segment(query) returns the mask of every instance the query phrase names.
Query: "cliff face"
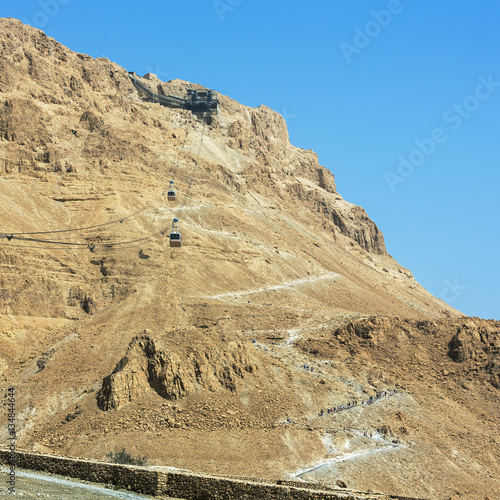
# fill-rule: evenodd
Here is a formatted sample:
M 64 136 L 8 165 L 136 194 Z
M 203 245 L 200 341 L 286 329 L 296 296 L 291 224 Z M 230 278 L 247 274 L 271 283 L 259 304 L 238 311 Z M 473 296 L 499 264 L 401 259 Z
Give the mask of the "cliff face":
M 341 199 L 332 173 L 320 165 L 316 153 L 291 146 L 284 118 L 265 106 L 250 108 L 219 94 L 219 113 L 203 118 L 188 111 L 148 102 L 133 85 L 126 70 L 107 60 L 74 53 L 39 31 L 11 19 L 2 19 L 0 29 L 0 382 L 17 385 L 20 447 L 42 446 L 62 454 L 103 458 L 115 447 L 156 458 L 156 463 L 220 473 L 282 477 L 302 467 L 346 452 L 345 442 L 360 446 L 368 462 L 341 474 L 352 487 L 369 488 L 373 446 L 390 446 L 386 440 L 368 442 L 361 429 L 390 428 L 398 445 L 390 492 L 424 496 L 443 491 L 458 481 L 470 488 L 497 488 L 484 471 L 498 467 L 497 456 L 487 456 L 486 446 L 495 435 L 495 422 L 481 443 L 453 425 L 473 425 L 481 410 L 487 415 L 498 400 L 498 327 L 494 324 L 460 323 L 461 314 L 427 292 L 387 254 L 382 234 L 363 209 Z M 318 420 L 318 410 L 352 399 L 365 399 L 383 385 L 402 392 L 387 405 Z M 151 75 L 140 80 L 154 92 L 184 97 L 188 89 L 202 86 L 179 80 L 162 82 Z M 428 389 L 432 386 L 448 405 L 437 427 L 431 423 Z M 459 434 L 464 441 L 446 451 L 447 468 L 430 459 L 443 442 L 438 428 L 446 428 L 446 444 Z M 183 248 L 171 249 L 166 238 L 174 217 L 179 217 Z M 435 349 L 437 362 L 450 376 L 443 380 L 425 367 Z M 168 202 L 163 194 L 172 178 L 176 182 L 177 202 Z M 462 375 L 469 381 L 460 404 L 446 392 L 460 390 Z M 419 322 L 433 322 L 439 325 L 420 332 Z M 465 466 L 464 480 L 451 472 Z M 341 473 L 330 471 L 323 479 L 330 481 Z M 381 472 L 378 487 L 384 489 L 385 475 Z M 428 482 L 420 479 L 439 470 Z
M 359 279 L 374 292 L 373 279 L 355 268 L 368 266 L 376 282 L 389 277 L 389 284 L 402 283 L 403 289 L 375 301 L 384 307 L 365 308 L 366 313 L 393 309 L 393 296 L 413 295 L 418 286 L 386 253 L 383 235 L 362 209 L 343 200 L 337 192 L 333 174 L 319 164 L 315 153 L 290 146 L 285 120 L 267 107 L 249 108 L 220 95 L 220 112 L 206 124 L 185 110 L 165 108 L 143 101 L 123 68 L 107 60 L 74 53 L 39 31 L 11 19 L 2 21 L 0 101 L 0 132 L 2 150 L 0 187 L 4 205 L 0 220 L 5 232 L 39 232 L 100 225 L 124 217 L 126 224 L 98 227 L 92 230 L 46 235 L 55 244 L 10 242 L 20 246 L 2 246 L 0 257 L 6 264 L 0 275 L 4 313 L 79 319 L 131 294 L 134 273 L 124 252 L 111 251 L 102 244 L 139 239 L 168 227 L 180 204 L 167 206 L 157 198 L 170 178 L 174 178 L 182 205 L 185 236 L 191 235 L 190 246 L 205 248 L 191 268 L 194 288 L 184 293 L 189 296 L 199 294 L 202 289 L 220 291 L 266 285 L 268 276 L 273 283 L 335 271 L 357 289 Z M 432 315 L 449 309 L 419 289 L 423 300 L 407 297 L 395 300 L 402 314 L 425 310 Z M 202 88 L 179 80 L 161 82 L 151 75 L 142 82 L 156 92 L 185 96 L 187 88 Z M 216 273 L 225 278 L 219 287 L 216 280 L 195 284 L 203 268 L 223 265 Z M 90 256 L 58 242 L 65 238 L 66 242 L 99 247 L 99 255 Z M 214 254 L 226 251 L 230 243 L 233 255 L 223 263 Z M 334 299 L 343 310 L 353 308 L 337 295 Z M 136 217 L 128 217 L 140 207 L 151 207 Z M 312 243 L 322 250 L 308 258 Z M 365 302 L 358 289 L 354 302 Z M 22 279 L 15 270 L 26 269 Z M 228 243 L 226 234 L 232 234 L 233 241 Z M 33 265 L 39 272 L 28 272 Z
M 163 138 L 171 145 L 178 146 L 177 134 L 170 131 L 165 120 L 146 118 L 143 110 L 129 100 L 134 89 L 125 70 L 105 59 L 94 60 L 86 55 L 73 53 L 39 31 L 22 27 L 15 20 L 3 20 L 5 27 L 1 50 L 1 73 L 0 90 L 4 96 L 0 110 L 0 135 L 8 142 L 2 172 L 52 172 L 61 174 L 87 170 L 90 166 L 111 161 L 148 165 L 154 152 L 146 130 L 151 127 L 161 129 Z M 222 96 L 222 108 L 231 115 L 225 128 L 222 123 L 214 123 L 211 132 L 232 152 L 246 157 L 247 165 L 238 181 L 239 191 L 253 189 L 279 199 L 283 203 L 301 203 L 314 213 L 318 213 L 332 225 L 331 232 L 338 231 L 369 252 L 385 255 L 383 236 L 361 208 L 344 202 L 337 193 L 333 175 L 320 165 L 314 153 L 294 148 L 290 145 L 285 121 L 280 115 L 265 106 L 255 109 L 244 107 Z M 186 96 L 186 87 L 198 87 L 181 81 L 165 83 L 145 80 L 152 90 Z M 126 122 L 136 122 L 134 133 L 124 130 Z M 177 112 L 181 116 L 190 119 L 187 113 Z M 229 170 L 234 170 L 234 165 L 229 164 Z

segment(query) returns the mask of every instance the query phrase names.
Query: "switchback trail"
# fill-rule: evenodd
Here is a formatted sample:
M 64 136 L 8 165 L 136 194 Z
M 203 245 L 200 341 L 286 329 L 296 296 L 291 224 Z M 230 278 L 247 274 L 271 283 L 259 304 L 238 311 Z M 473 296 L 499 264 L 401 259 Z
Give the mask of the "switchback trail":
M 334 279 L 342 276 L 333 272 L 315 277 L 308 277 L 286 282 L 280 284 L 254 289 L 224 293 L 210 296 L 202 296 L 202 298 L 209 299 L 223 299 L 231 297 L 249 295 L 261 293 L 269 291 L 295 287 L 296 286 L 317 282 L 321 280 Z
M 385 447 L 349 453 L 334 457 L 325 461 L 321 463 L 305 469 L 301 469 L 291 474 L 293 478 L 299 478 L 304 475 L 330 465 L 341 462 L 358 458 L 364 456 L 386 451 L 393 450 L 402 446 L 398 444 L 391 444 Z

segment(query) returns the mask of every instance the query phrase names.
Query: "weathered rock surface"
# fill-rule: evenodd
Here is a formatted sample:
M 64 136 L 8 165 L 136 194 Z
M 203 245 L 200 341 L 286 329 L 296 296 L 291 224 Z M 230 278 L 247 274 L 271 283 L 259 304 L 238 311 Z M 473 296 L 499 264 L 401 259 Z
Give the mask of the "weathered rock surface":
M 198 349 L 191 348 L 182 354 L 169 351 L 159 346 L 157 341 L 147 335 L 136 336 L 131 342 L 126 354 L 119 362 L 111 374 L 104 378 L 102 387 L 97 396 L 97 404 L 101 410 L 115 409 L 130 401 L 136 400 L 152 389 L 166 400 L 179 400 L 201 389 L 215 391 L 220 388 L 235 392 L 242 388 L 245 378 L 257 371 L 257 366 L 251 362 L 244 346 L 231 341 L 224 349 L 220 346 L 207 349 L 201 342 Z

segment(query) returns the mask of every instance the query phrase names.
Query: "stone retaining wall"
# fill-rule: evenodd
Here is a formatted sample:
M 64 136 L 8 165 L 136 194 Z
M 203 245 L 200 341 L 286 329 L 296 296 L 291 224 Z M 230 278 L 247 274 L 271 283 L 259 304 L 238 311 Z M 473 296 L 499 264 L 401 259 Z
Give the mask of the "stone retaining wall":
M 89 481 L 117 485 L 130 486 L 131 491 L 152 495 L 158 495 L 159 472 L 142 467 L 128 466 L 90 460 L 70 458 L 16 451 L 16 467 L 20 468 L 47 472 Z M 0 462 L 7 465 L 10 455 L 8 451 L 0 450 Z
M 136 492 L 156 496 L 171 496 L 188 500 L 329 500 L 337 499 L 348 500 L 386 499 L 415 500 L 397 496 L 368 494 L 343 490 L 334 491 L 330 488 L 321 491 L 316 484 L 310 490 L 305 483 L 290 481 L 267 482 L 226 478 L 179 471 L 168 471 L 144 467 L 108 463 L 94 460 L 71 458 L 18 451 L 16 453 L 17 467 L 21 468 L 53 473 L 94 482 L 118 485 Z M 0 448 L 0 463 L 7 464 L 11 453 L 7 450 Z

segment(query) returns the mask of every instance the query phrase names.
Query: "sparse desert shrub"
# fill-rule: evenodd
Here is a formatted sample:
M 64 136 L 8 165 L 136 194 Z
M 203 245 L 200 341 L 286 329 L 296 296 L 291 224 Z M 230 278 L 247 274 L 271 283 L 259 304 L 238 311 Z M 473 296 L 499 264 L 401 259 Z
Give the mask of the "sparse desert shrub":
M 147 461 L 146 457 L 139 458 L 135 458 L 128 452 L 123 447 L 122 450 L 114 453 L 110 452 L 107 456 L 112 463 L 132 465 L 136 465 L 140 466 L 145 465 Z

